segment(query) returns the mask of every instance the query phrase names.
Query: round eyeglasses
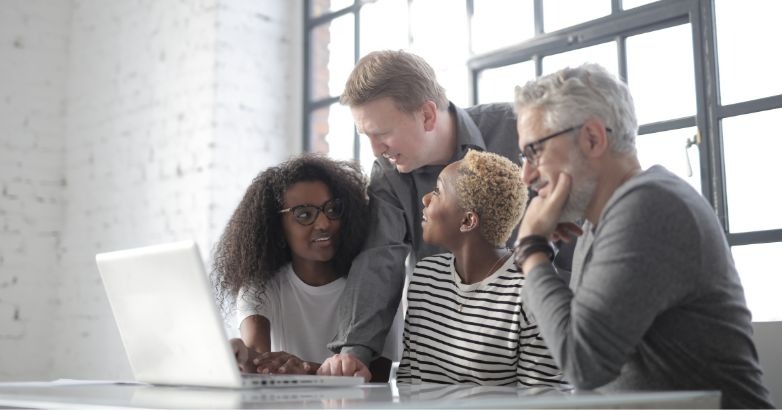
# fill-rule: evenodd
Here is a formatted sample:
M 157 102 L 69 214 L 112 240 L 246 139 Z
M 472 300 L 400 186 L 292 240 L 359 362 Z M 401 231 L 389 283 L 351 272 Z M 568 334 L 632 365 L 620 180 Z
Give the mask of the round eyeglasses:
M 308 204 L 299 205 L 281 210 L 278 212 L 281 214 L 289 212 L 293 214 L 295 221 L 301 225 L 306 226 L 310 225 L 315 222 L 320 212 L 323 212 L 326 217 L 330 220 L 339 220 L 342 214 L 343 208 L 341 200 L 337 198 L 330 200 L 319 206 Z

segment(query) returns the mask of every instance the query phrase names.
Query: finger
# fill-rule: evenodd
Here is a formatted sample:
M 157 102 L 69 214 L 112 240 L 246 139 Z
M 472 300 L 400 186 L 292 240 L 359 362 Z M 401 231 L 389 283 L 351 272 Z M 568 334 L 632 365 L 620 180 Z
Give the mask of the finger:
M 557 182 L 548 198 L 550 204 L 557 209 L 562 209 L 570 193 L 571 189 L 572 179 L 570 175 L 566 173 L 562 172 L 558 177 Z
M 351 375 L 355 374 L 358 370 L 358 369 L 354 361 L 354 359 L 346 357 L 341 362 L 341 374 L 347 375 Z
M 343 374 L 341 370 L 342 368 L 341 357 L 340 359 L 338 356 L 331 359 L 330 367 L 329 368 L 330 374 L 337 376 L 342 376 Z
M 567 227 L 570 233 L 574 236 L 580 236 L 584 234 L 583 229 L 579 226 L 575 224 L 569 223 Z
M 363 377 L 366 383 L 370 382 L 371 378 L 371 373 L 366 366 L 362 366 L 362 368 L 358 371 L 354 373 L 354 377 L 355 376 Z
M 575 239 L 583 234 L 583 230 L 575 224 L 571 223 L 563 223 L 558 225 L 555 232 L 560 239 L 565 242 L 569 243 Z
M 276 352 L 271 354 L 266 352 L 253 360 L 254 363 L 260 366 L 266 366 L 270 367 L 279 366 L 283 364 L 287 359 L 290 355 L 281 355 Z
M 318 374 L 323 375 L 341 375 L 336 372 L 335 360 L 336 362 L 335 356 L 333 356 L 326 360 L 321 366 L 318 370 Z
M 291 374 L 300 373 L 299 368 L 300 366 L 296 357 L 291 357 L 286 361 L 279 366 L 277 371 L 282 374 L 291 373 Z

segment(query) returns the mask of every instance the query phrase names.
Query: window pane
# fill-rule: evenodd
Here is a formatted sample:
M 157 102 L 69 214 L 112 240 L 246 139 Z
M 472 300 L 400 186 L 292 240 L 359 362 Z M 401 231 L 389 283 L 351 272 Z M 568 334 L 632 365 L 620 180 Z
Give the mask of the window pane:
M 310 17 L 317 17 L 321 15 L 340 10 L 346 7 L 353 5 L 354 1 L 352 0 L 311 0 L 310 5 Z
M 643 124 L 695 115 L 696 109 L 692 36 L 690 23 L 630 37 L 626 41 L 627 55 L 628 83 L 634 98 L 639 124 Z
M 611 14 L 611 0 L 581 0 L 577 1 L 569 0 L 543 0 L 544 28 L 545 32 L 551 32 Z
M 472 52 L 478 54 L 519 43 L 534 36 L 534 5 L 533 0 L 474 0 L 473 15 L 471 20 Z
M 636 145 L 639 160 L 643 169 L 647 169 L 653 165 L 659 164 L 688 182 L 696 191 L 701 192 L 700 156 L 697 146 L 693 146 L 686 150 L 685 149 L 688 140 L 693 138 L 697 130 L 693 127 L 637 136 Z
M 782 242 L 747 245 L 732 247 L 732 253 L 744 290 L 748 306 L 752 314 L 753 321 L 782 321 L 782 306 L 779 302 L 779 291 L 782 287 L 782 275 L 777 267 L 779 256 L 782 252 Z
M 344 106 L 336 102 L 330 106 L 313 111 L 311 117 L 310 151 L 328 154 L 331 158 L 353 160 L 354 158 L 353 152 L 354 140 L 354 125 L 349 107 Z
M 523 85 L 527 82 L 535 79 L 535 68 L 534 63 L 530 61 L 493 69 L 487 69 L 480 72 L 478 79 L 478 99 L 480 103 L 503 102 L 512 102 L 514 98 L 515 85 Z
M 364 5 L 361 9 L 360 32 L 360 52 L 362 56 L 376 50 L 390 49 L 395 50 L 408 48 L 408 5 L 406 1 L 390 0 L 380 0 Z
M 616 46 L 616 42 L 609 42 L 567 52 L 544 57 L 543 62 L 543 74 L 549 74 L 566 67 L 576 67 L 588 62 L 599 64 L 615 75 L 618 75 L 618 60 Z
M 445 88 L 449 99 L 459 106 L 465 106 L 469 105 L 468 90 L 469 79 L 467 66 L 468 52 L 468 35 L 465 3 L 460 1 L 446 0 L 412 0 L 410 4 L 411 34 L 411 40 L 410 51 L 423 57 L 435 70 L 438 82 Z M 432 22 L 436 17 L 436 23 Z
M 644 5 L 651 3 L 653 3 L 660 0 L 622 0 L 622 8 L 625 10 L 638 7 Z
M 782 81 L 778 80 L 782 67 L 782 55 L 779 51 L 779 40 L 782 36 L 779 20 L 782 15 L 782 0 L 755 0 L 751 2 L 730 0 L 716 0 L 715 9 L 721 103 L 728 104 L 775 95 L 782 94 Z
M 311 33 L 311 72 L 312 100 L 318 100 L 332 96 L 339 96 L 342 92 L 348 76 L 354 65 L 354 14 L 348 14 L 318 26 Z
M 782 120 L 782 109 L 778 109 L 723 119 L 722 123 L 729 224 L 730 232 L 742 232 L 782 228 L 782 190 L 778 189 L 779 161 L 779 154 L 782 150 L 782 132 L 778 126 Z

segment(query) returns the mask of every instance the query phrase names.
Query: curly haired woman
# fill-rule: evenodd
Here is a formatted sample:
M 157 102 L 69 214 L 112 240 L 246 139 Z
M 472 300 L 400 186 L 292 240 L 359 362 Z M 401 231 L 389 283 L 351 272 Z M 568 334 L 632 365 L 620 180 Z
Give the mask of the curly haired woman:
M 235 299 L 241 338 L 231 340 L 242 372 L 314 374 L 322 361 L 331 356 L 326 346 L 336 332 L 336 310 L 351 262 L 361 247 L 368 223 L 368 209 L 365 178 L 357 165 L 317 155 L 306 154 L 265 170 L 254 179 L 230 220 L 215 250 L 214 265 L 221 300 L 224 307 Z

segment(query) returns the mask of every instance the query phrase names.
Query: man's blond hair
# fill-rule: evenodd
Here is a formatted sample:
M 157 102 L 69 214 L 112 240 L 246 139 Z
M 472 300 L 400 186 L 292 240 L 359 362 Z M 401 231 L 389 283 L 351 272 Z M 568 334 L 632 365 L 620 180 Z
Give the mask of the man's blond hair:
M 405 112 L 411 113 L 417 110 L 427 101 L 433 101 L 439 110 L 447 109 L 448 103 L 443 87 L 437 82 L 434 70 L 424 59 L 414 54 L 403 51 L 384 50 L 372 52 L 361 58 L 347 80 L 344 91 L 340 98 L 340 104 L 356 107 L 380 98 L 389 97 L 393 100 L 397 108 Z

